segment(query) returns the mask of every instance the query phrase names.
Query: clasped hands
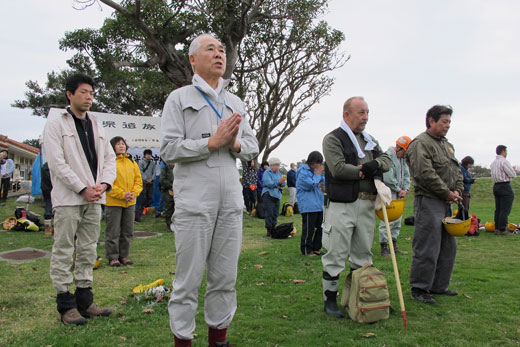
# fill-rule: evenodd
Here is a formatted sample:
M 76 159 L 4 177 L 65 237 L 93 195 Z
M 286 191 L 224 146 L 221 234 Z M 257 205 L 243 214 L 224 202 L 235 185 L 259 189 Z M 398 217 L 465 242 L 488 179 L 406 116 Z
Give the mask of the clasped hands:
M 107 184 L 103 183 L 101 184 L 97 184 L 93 186 L 89 187 L 86 188 L 81 194 L 87 202 L 91 203 L 101 199 L 103 194 L 108 188 Z
M 450 191 L 448 198 L 447 197 L 447 202 L 451 204 L 453 203 L 457 203 L 460 201 L 462 201 L 462 198 L 459 192 L 457 191 Z
M 228 118 L 223 120 L 218 127 L 214 135 L 209 138 L 208 144 L 208 148 L 211 152 L 223 147 L 227 146 L 234 152 L 240 152 L 241 147 L 240 143 L 237 139 L 238 134 L 242 117 L 239 113 L 234 113 Z

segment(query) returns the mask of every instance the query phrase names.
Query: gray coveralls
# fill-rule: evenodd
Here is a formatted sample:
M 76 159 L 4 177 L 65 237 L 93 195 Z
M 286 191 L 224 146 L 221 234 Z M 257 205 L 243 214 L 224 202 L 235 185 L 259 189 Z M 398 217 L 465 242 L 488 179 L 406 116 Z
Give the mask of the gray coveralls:
M 410 185 L 410 175 L 408 166 L 404 158 L 399 159 L 392 146 L 386 152 L 392 161 L 392 168 L 383 174 L 384 183 L 391 189 L 392 195 L 392 199 L 394 200 L 398 198 L 398 194 L 400 190 L 408 190 Z M 396 220 L 389 223 L 392 239 L 396 240 L 400 233 L 402 216 Z M 379 229 L 379 241 L 383 244 L 388 242 L 386 227 L 384 221 L 380 221 L 378 229 Z
M 213 104 L 219 112 L 223 112 L 222 119 L 229 118 L 235 111 L 243 115 L 237 140 L 241 143 L 241 153 L 233 153 L 226 147 L 210 153 L 208 149 L 208 138 L 214 134 L 221 120 L 199 91 L 193 85 L 197 85 L 204 91 L 210 87 L 194 83 L 173 91 L 166 100 L 161 121 L 162 132 L 161 157 L 167 162 L 175 162 L 173 187 L 175 203 L 173 221 L 175 232 L 176 260 L 176 274 L 173 283 L 173 291 L 168 306 L 171 330 L 179 339 L 192 339 L 195 326 L 195 318 L 198 302 L 198 291 L 206 268 L 207 289 L 205 295 L 205 321 L 209 327 L 217 329 L 226 328 L 232 320 L 237 306 L 235 287 L 238 261 L 242 238 L 242 211 L 243 203 L 242 192 L 236 160 L 250 161 L 258 155 L 258 143 L 246 118 L 244 104 L 239 98 L 223 89 L 216 100 L 207 94 Z

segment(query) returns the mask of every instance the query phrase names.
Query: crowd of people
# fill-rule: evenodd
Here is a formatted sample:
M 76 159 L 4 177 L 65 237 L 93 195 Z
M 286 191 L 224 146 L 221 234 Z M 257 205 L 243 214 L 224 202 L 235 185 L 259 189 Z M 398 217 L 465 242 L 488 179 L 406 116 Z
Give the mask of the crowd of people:
M 258 143 L 246 118 L 244 102 L 227 90 L 228 81 L 222 78 L 227 63 L 222 42 L 205 33 L 194 39 L 189 48 L 189 60 L 193 68 L 193 84 L 175 90 L 166 98 L 161 121 L 161 157 L 165 164 L 161 171 L 159 185 L 164 203 L 166 228 L 175 233 L 176 271 L 168 309 L 175 346 L 191 346 L 198 304 L 198 290 L 205 275 L 207 283 L 204 304 L 204 317 L 208 327 L 209 346 L 230 346 L 225 335 L 237 309 L 235 284 L 242 237 L 243 207 L 250 214 L 259 203 L 265 208 L 265 226 L 268 237 L 277 226 L 283 189 L 288 186 L 290 204 L 299 208 L 302 220 L 300 251 L 306 257 L 321 257 L 324 312 L 339 319 L 345 316 L 337 304 L 340 276 L 347 264 L 350 272 L 372 263 L 372 245 L 376 226 L 375 209 L 382 204 L 388 205 L 392 200 L 405 198 L 413 184 L 415 221 L 410 279 L 413 299 L 428 304 L 435 304 L 434 295 L 458 295 L 449 287 L 456 254 L 456 240 L 443 228 L 442 219 L 452 215 L 451 204 L 460 202 L 469 210 L 470 188 L 475 181 L 469 171 L 474 162 L 470 156 L 458 163 L 453 145 L 446 139 L 453 111 L 451 107 L 435 105 L 426 112 L 426 130 L 414 138 L 401 135 L 393 146 L 383 151 L 376 139 L 365 130 L 369 117 L 368 104 L 363 97 L 351 97 L 344 103 L 339 126 L 324 136 L 322 151 L 311 151 L 304 163 L 292 164 L 286 178 L 280 172 L 281 160 L 275 157 L 261 163 L 257 170 Z M 151 202 L 156 170 L 151 151 L 147 149 L 138 164 L 128 153 L 128 145 L 123 137 L 107 139 L 100 121 L 89 111 L 94 98 L 95 83 L 88 75 L 76 74 L 67 79 L 65 91 L 69 105 L 66 111 L 48 118 L 43 135 L 44 145 L 53 150 L 45 152 L 52 188 L 51 198 L 54 223 L 54 240 L 50 264 L 50 277 L 57 294 L 57 309 L 64 325 L 83 325 L 88 317 L 109 316 L 112 310 L 95 304 L 92 283 L 103 208 L 106 220 L 105 242 L 106 257 L 110 266 L 132 265 L 130 247 L 135 221 L 140 221 Z M 497 157 L 491 166 L 496 206 L 495 213 L 496 235 L 509 235 L 506 226 L 514 196 L 510 181 L 516 174 L 506 158 L 508 149 L 501 144 L 496 150 Z M 400 218 L 390 224 L 392 240 L 388 238 L 383 226 L 378 227 L 382 256 L 389 256 L 388 243 L 392 242 L 396 253 L 408 254 L 396 247 L 402 222 Z M 3 150 L 0 159 L 3 192 L 9 183 L 12 161 Z M 245 163 L 241 182 L 236 165 L 237 159 Z
M 379 197 L 387 203 L 392 200 L 404 199 L 414 183 L 414 205 L 415 225 L 412 246 L 413 251 L 410 278 L 413 299 L 429 304 L 435 304 L 434 295 L 458 295 L 449 285 L 456 255 L 456 242 L 454 237 L 447 232 L 442 223 L 443 218 L 453 215 L 452 204 L 456 203 L 468 213 L 470 205 L 470 189 L 475 180 L 470 172 L 475 160 L 469 155 L 457 162 L 454 147 L 445 139 L 451 124 L 452 109 L 448 106 L 435 105 L 426 113 L 426 130 L 415 138 L 400 135 L 395 144 L 383 152 L 374 138 L 364 131 L 368 118 L 368 105 L 362 97 L 354 97 L 345 101 L 341 126 L 324 137 L 323 144 L 324 158 L 318 150 L 310 153 L 306 161 L 297 165 L 292 162 L 287 173 L 288 201 L 293 207 L 297 204 L 302 217 L 301 253 L 306 256 L 322 255 L 324 312 L 336 317 L 344 317 L 337 305 L 338 281 L 348 258 L 351 272 L 372 261 L 372 240 L 376 222 L 374 216 L 375 200 Z M 516 176 L 515 171 L 506 159 L 507 147 L 500 145 L 496 149 L 497 157 L 491 166 L 496 206 L 495 211 L 496 235 L 512 235 L 511 231 L 506 229 L 514 195 L 509 181 Z M 257 170 L 257 179 L 266 209 L 266 220 L 267 236 L 276 227 L 282 189 L 286 181 L 279 173 L 279 158 L 270 158 L 268 168 L 262 167 Z M 388 239 L 385 223 L 379 223 L 379 239 L 382 257 L 391 257 L 388 242 L 392 242 L 395 254 L 409 254 L 398 247 L 397 242 L 401 227 L 402 216 L 389 223 L 391 240 Z

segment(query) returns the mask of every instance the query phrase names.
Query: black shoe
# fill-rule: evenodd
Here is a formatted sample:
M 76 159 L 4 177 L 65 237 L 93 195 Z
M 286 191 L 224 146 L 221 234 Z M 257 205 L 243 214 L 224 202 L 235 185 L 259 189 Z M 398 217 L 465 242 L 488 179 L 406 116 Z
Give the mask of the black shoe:
M 391 254 L 388 248 L 388 247 L 387 243 L 380 243 L 381 249 L 381 256 L 387 258 L 391 257 Z
M 407 255 L 408 253 L 409 252 L 403 251 L 401 251 L 397 246 L 397 241 L 393 239 L 393 241 L 392 239 L 395 254 L 400 254 Z
M 424 303 L 433 305 L 435 302 L 434 298 L 426 291 L 418 288 L 412 288 L 412 292 L 411 297 L 413 299 Z
M 341 311 L 337 305 L 338 304 L 334 301 L 326 300 L 324 303 L 324 312 L 327 314 L 332 316 L 336 318 L 344 318 L 344 314 Z
M 235 347 L 235 345 L 234 344 L 230 344 L 227 340 L 222 342 L 217 342 L 215 343 L 215 347 Z
M 444 291 L 438 291 L 440 292 L 434 291 L 430 291 L 431 294 L 442 295 L 453 296 L 457 296 L 459 292 L 451 290 L 448 289 Z
M 339 308 L 336 301 L 337 296 L 337 292 L 332 292 L 327 290 L 325 293 L 327 299 L 324 303 L 324 312 L 336 318 L 344 318 L 344 314 L 342 312 Z

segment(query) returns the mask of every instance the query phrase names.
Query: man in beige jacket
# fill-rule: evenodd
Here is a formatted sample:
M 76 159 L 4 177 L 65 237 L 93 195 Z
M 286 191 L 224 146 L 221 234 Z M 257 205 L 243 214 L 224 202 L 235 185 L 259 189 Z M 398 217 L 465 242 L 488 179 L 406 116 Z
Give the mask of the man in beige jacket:
M 55 230 L 50 267 L 50 276 L 57 293 L 57 308 L 65 325 L 81 325 L 86 323 L 86 317 L 107 316 L 112 312 L 107 308 L 101 308 L 93 303 L 93 294 L 90 287 L 93 281 L 92 271 L 97 255 L 96 248 L 100 230 L 101 204 L 105 203 L 105 192 L 111 188 L 116 176 L 115 154 L 105 134 L 101 123 L 92 115 L 87 113 L 93 103 L 94 89 L 94 81 L 89 76 L 78 74 L 69 77 L 66 83 L 66 95 L 70 105 L 64 113 L 50 116 L 47 120 L 43 135 L 47 150 L 47 158 L 53 187 L 51 196 L 54 209 L 54 222 Z M 68 291 L 74 279 L 76 288 L 75 295 Z

